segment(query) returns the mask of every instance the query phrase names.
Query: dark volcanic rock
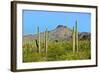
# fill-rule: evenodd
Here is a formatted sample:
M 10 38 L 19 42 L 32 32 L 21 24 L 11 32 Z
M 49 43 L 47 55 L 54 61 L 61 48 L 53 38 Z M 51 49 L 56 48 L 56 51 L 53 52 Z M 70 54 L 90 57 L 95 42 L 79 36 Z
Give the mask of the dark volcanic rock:
M 58 24 L 57 29 L 60 28 L 67 28 L 67 27 L 63 25 L 59 25 Z
M 91 36 L 92 35 L 88 32 L 81 32 L 79 35 L 79 39 L 82 40 L 86 39 L 89 40 L 90 40 Z

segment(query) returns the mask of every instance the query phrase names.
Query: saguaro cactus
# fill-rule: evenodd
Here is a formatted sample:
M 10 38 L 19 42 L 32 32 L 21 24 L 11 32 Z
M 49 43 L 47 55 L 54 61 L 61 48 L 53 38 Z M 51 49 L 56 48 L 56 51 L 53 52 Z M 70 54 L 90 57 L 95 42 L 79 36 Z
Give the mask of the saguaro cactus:
M 75 39 L 76 45 L 76 49 L 78 53 L 78 30 L 77 21 L 76 19 L 75 29 L 76 33 L 75 34 L 75 38 L 76 40 Z
M 38 42 L 37 39 L 35 41 L 36 47 L 39 48 Z M 37 50 L 38 53 L 38 49 Z
M 46 27 L 45 36 L 45 51 L 47 54 L 48 42 L 48 31 Z
M 38 26 L 37 29 L 38 33 L 37 31 L 38 37 L 38 46 L 39 44 L 38 48 L 38 52 L 41 53 L 41 45 L 40 41 L 41 43 L 40 39 L 41 41 L 40 36 L 40 31 Z
M 73 54 L 75 51 L 75 29 L 73 25 L 73 31 L 72 35 L 73 37 Z
M 78 53 L 78 29 L 77 22 L 76 20 L 75 27 L 73 25 L 73 52 L 77 51 Z

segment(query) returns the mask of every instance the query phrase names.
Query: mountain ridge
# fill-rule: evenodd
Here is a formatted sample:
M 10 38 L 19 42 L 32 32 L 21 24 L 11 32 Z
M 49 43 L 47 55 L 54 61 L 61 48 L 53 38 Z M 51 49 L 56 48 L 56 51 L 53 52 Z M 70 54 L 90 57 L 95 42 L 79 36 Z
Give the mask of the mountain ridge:
M 72 29 L 71 29 L 66 26 L 62 25 L 58 25 L 56 28 L 50 31 L 48 31 L 49 33 L 49 39 L 52 40 L 68 40 L 72 39 Z M 90 34 L 91 36 L 90 32 L 78 32 L 78 35 L 79 39 L 85 39 L 83 38 L 90 40 Z M 23 40 L 32 40 L 37 39 L 37 34 L 31 35 L 33 34 L 28 34 L 30 35 L 23 35 Z M 41 32 L 40 35 L 41 39 L 44 39 L 44 32 Z

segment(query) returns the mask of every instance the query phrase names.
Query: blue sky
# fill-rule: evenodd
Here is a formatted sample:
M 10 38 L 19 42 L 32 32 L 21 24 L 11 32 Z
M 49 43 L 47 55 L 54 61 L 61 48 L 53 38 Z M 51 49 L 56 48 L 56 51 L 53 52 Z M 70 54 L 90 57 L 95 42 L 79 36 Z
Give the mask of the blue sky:
M 32 34 L 36 34 L 37 32 L 37 26 L 39 26 L 41 32 L 44 32 L 45 30 L 45 26 L 49 29 L 47 30 L 51 30 L 55 29 L 58 25 L 63 25 L 69 27 L 71 30 L 72 28 L 75 24 L 76 19 L 78 22 L 78 31 L 81 32 L 89 32 L 91 31 L 90 26 L 91 28 L 91 15 L 90 13 L 86 13 L 72 12 L 57 12 L 45 11 L 41 11 L 27 10 L 23 10 L 23 24 L 22 22 L 23 26 L 23 35 Z

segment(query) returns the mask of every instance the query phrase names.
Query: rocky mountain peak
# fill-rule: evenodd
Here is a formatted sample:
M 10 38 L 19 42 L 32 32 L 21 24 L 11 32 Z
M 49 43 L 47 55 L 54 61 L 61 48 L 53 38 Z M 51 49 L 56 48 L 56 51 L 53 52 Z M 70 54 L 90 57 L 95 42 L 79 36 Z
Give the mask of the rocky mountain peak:
M 63 25 L 59 25 L 55 28 L 67 28 L 67 27 Z
M 58 25 L 55 29 L 49 31 L 49 39 L 52 40 L 67 40 L 65 39 L 69 40 L 72 39 L 72 29 L 71 29 L 66 26 L 62 25 Z M 90 37 L 91 33 L 89 32 L 78 32 L 78 35 L 79 39 L 90 39 Z M 36 34 L 34 35 L 25 35 L 23 36 L 25 40 L 32 40 L 36 39 L 38 35 Z M 41 39 L 44 39 L 44 32 L 41 32 L 40 35 Z

